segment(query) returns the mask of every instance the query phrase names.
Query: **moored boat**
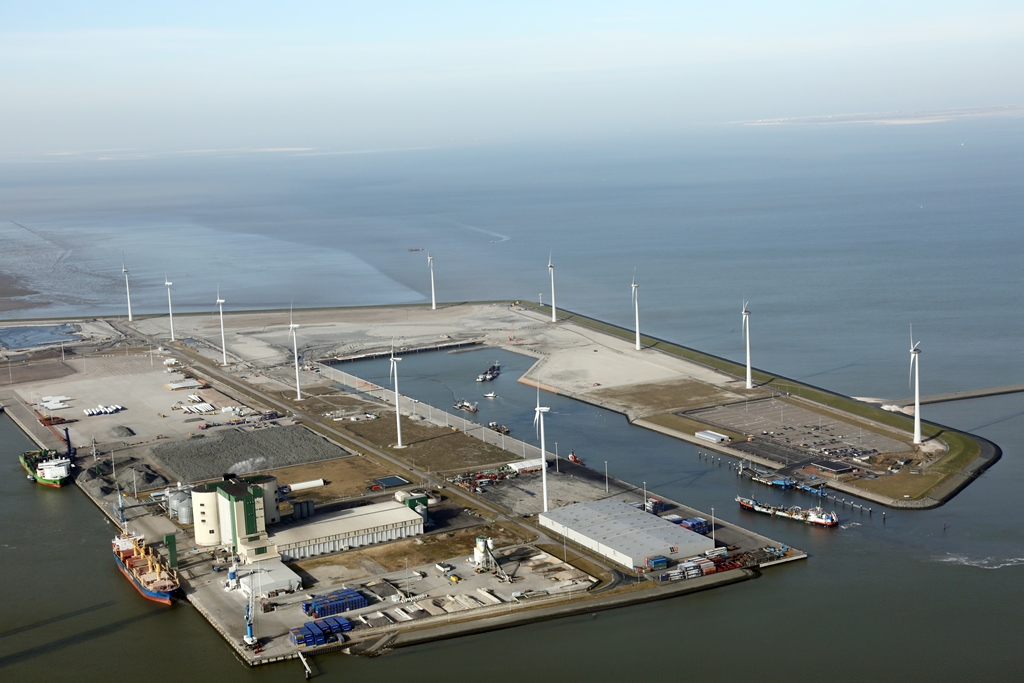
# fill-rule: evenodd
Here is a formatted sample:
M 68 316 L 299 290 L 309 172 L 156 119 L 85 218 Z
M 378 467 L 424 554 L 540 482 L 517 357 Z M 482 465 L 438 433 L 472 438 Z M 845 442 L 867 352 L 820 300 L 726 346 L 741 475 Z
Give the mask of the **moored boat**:
M 497 361 L 487 369 L 488 370 L 478 376 L 476 380 L 478 382 L 490 381 L 496 378 L 500 375 L 500 362 Z
M 29 451 L 22 453 L 19 459 L 23 467 L 29 473 L 29 478 L 42 485 L 53 487 L 60 487 L 69 482 L 71 473 L 72 463 L 70 458 L 58 455 L 57 451 L 43 449 L 36 451 Z
M 838 515 L 834 512 L 826 512 L 819 506 L 815 508 L 803 509 L 797 506 L 788 507 L 770 505 L 748 498 L 737 496 L 736 500 L 743 509 L 773 516 L 782 517 L 820 526 L 830 527 L 838 525 Z
M 488 422 L 488 428 L 504 435 L 508 435 L 510 433 L 510 429 L 506 426 L 495 422 Z
M 478 412 L 478 408 L 476 403 L 471 403 L 467 400 L 463 399 L 454 403 L 453 407 L 457 410 L 464 410 L 468 412 L 474 413 Z
M 119 569 L 143 597 L 156 602 L 169 605 L 173 594 L 179 587 L 177 572 L 169 568 L 163 558 L 147 546 L 143 535 L 127 531 L 115 537 L 112 541 L 113 554 Z

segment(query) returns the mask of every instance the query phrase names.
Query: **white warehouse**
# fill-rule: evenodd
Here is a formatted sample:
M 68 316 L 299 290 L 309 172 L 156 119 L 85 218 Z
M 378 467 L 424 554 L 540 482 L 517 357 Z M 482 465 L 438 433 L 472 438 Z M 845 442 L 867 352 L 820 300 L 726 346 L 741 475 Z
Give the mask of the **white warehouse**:
M 543 513 L 538 517 L 541 525 L 631 570 L 646 566 L 647 557 L 663 556 L 671 560 L 679 560 L 695 556 L 712 549 L 714 545 L 711 539 L 618 500 L 601 500 L 597 501 L 577 503 Z
M 422 534 L 424 530 L 424 517 L 402 503 L 390 501 L 319 515 L 289 527 L 276 529 L 269 539 L 282 559 L 287 562 L 348 549 Z

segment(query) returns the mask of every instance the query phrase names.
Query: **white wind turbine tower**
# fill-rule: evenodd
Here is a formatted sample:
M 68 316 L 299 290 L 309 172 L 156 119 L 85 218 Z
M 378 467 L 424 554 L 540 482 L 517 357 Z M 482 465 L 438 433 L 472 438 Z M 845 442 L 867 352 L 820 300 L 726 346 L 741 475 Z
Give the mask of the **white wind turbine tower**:
M 638 290 L 639 286 L 636 282 L 635 277 L 635 269 L 632 284 L 632 300 L 635 311 L 635 329 L 636 333 L 635 346 L 635 350 L 640 351 L 641 349 L 641 342 L 639 324 Z
M 222 350 L 223 356 L 222 361 L 222 365 L 227 366 L 226 345 L 223 316 L 223 304 L 226 301 L 221 298 L 219 291 L 219 286 L 218 284 L 216 304 L 219 306 L 220 327 L 222 342 Z
M 914 343 L 911 325 L 910 371 L 913 379 L 915 393 L 914 414 L 914 432 L 913 443 L 919 446 L 922 442 L 921 431 L 920 408 L 919 364 L 919 357 L 922 351 L 918 348 L 921 342 Z
M 169 311 L 170 339 L 171 343 L 175 341 L 173 322 L 173 314 L 171 298 L 171 287 L 173 283 L 168 278 L 165 270 L 165 285 L 167 288 L 168 303 Z
M 554 281 L 554 266 L 552 262 L 551 253 L 549 253 L 549 259 L 548 268 L 550 273 L 551 283 L 551 301 L 552 317 L 551 322 L 557 322 Z
M 128 322 L 133 320 L 132 314 L 130 294 L 129 279 L 129 272 L 125 265 L 124 258 L 122 258 L 122 272 L 125 278 L 127 302 L 128 314 Z
M 431 292 L 432 310 L 436 310 L 436 306 L 435 287 L 434 280 L 433 257 L 428 252 L 428 265 L 430 273 L 431 287 Z
M 744 301 L 742 307 L 742 333 L 746 343 L 746 389 L 753 389 L 752 380 L 751 360 L 750 347 L 750 332 L 749 328 L 751 311 L 747 307 L 749 302 Z
M 397 441 L 396 448 L 404 448 L 402 441 L 400 417 L 400 398 L 398 380 L 398 364 L 402 359 L 394 356 L 394 341 L 392 341 L 392 346 L 390 360 L 390 368 L 389 377 L 393 382 L 393 387 L 395 398 L 396 420 Z
M 296 400 L 302 400 L 300 385 L 299 360 L 297 346 L 297 334 L 296 330 L 300 326 L 293 321 L 293 310 L 290 306 L 290 322 L 289 327 L 293 341 L 294 359 L 296 382 Z
M 544 420 L 544 414 L 548 412 L 551 408 L 540 406 L 539 395 L 539 386 L 537 389 L 537 404 L 535 410 L 534 426 L 539 429 L 541 457 L 542 485 L 543 507 L 544 512 L 548 511 L 547 468 L 547 464 L 545 443 Z

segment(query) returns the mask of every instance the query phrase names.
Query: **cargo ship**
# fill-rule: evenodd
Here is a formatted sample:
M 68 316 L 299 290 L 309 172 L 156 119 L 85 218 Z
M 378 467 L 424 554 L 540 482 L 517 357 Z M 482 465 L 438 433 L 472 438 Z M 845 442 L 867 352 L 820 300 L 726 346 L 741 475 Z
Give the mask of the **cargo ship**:
M 58 455 L 56 451 L 43 449 L 35 451 L 29 451 L 22 453 L 19 459 L 22 465 L 28 473 L 28 478 L 44 486 L 61 487 L 70 481 L 72 463 L 70 458 Z
M 834 511 L 826 513 L 820 506 L 805 510 L 797 506 L 789 507 L 768 505 L 752 499 L 737 496 L 736 500 L 743 509 L 779 517 L 783 517 L 806 523 L 820 526 L 831 527 L 838 525 L 838 516 Z
M 143 535 L 125 531 L 114 538 L 112 542 L 113 554 L 119 569 L 143 597 L 159 603 L 170 605 L 173 593 L 179 588 L 177 572 L 169 569 L 162 557 L 147 546 Z

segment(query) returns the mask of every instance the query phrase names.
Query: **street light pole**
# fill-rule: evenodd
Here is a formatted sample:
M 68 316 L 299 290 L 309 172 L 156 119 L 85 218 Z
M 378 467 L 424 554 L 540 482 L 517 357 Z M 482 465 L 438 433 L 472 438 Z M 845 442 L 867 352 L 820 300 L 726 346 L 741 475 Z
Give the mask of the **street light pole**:
M 609 493 L 608 469 L 608 468 L 608 460 L 604 461 L 605 469 L 605 482 L 606 494 Z

